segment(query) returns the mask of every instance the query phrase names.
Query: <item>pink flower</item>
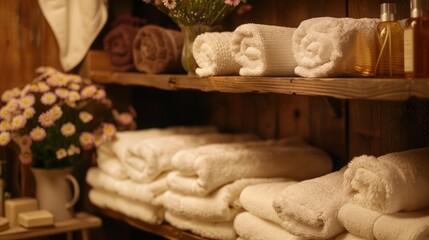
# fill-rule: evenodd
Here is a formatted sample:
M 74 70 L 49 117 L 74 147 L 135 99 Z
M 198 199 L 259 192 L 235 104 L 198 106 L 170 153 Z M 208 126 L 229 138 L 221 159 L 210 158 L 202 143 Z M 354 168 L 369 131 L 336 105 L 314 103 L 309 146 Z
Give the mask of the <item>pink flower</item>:
M 69 91 L 69 95 L 67 100 L 72 102 L 76 102 L 77 101 L 81 99 L 79 98 L 81 98 L 79 93 L 76 91 Z
M 97 90 L 97 91 L 94 96 L 94 100 L 95 99 L 99 100 L 104 98 L 106 97 L 106 93 L 105 90 L 101 89 Z
M 11 129 L 16 130 L 22 129 L 26 124 L 27 122 L 27 118 L 22 115 L 18 115 L 14 117 L 13 118 L 11 124 Z
M 28 95 L 24 97 L 23 97 L 19 100 L 19 104 L 21 108 L 25 109 L 26 108 L 31 107 L 33 106 L 35 102 L 35 98 L 34 95 Z
M 95 85 L 91 85 L 89 86 L 88 86 L 82 89 L 81 93 L 81 97 L 85 99 L 88 98 L 93 97 L 97 90 L 96 86 Z
M 76 145 L 71 144 L 67 150 L 67 154 L 70 156 L 72 156 L 76 154 L 80 154 L 80 148 L 75 146 Z
M 40 127 L 35 127 L 35 128 L 31 130 L 30 135 L 31 139 L 36 142 L 41 141 L 46 138 L 47 134 L 45 129 Z
M 32 154 L 30 150 L 24 150 L 26 151 L 21 151 L 21 153 L 19 155 L 19 160 L 20 160 L 22 164 L 27 165 L 31 164 L 32 162 Z
M 35 113 L 35 109 L 32 107 L 31 107 L 24 109 L 23 114 L 23 117 L 24 115 L 27 119 L 31 119 L 34 115 Z
M 56 90 L 55 88 L 55 93 L 59 98 L 64 99 L 68 98 L 69 94 L 69 91 L 67 89 L 63 88 L 57 88 Z
M 92 148 L 94 144 L 94 137 L 92 133 L 87 132 L 83 132 L 80 136 L 79 139 L 81 146 L 82 144 L 83 149 L 88 150 Z
M 82 82 L 82 78 L 78 75 L 70 74 L 69 77 L 70 81 L 74 83 L 80 83 Z
M 11 118 L 11 114 L 7 106 L 5 106 L 1 108 L 0 111 L 0 118 L 9 120 Z
M 60 160 L 66 157 L 67 155 L 67 151 L 63 148 L 61 148 L 57 150 L 56 153 L 56 157 L 59 161 Z
M 117 111 L 115 115 L 115 111 L 113 114 L 116 121 L 121 125 L 125 126 L 129 125 L 133 123 L 133 116 L 129 113 L 126 112 L 118 114 Z
M 8 144 L 10 142 L 11 138 L 10 133 L 8 132 L 1 132 L 0 135 L 0 146 L 4 146 Z
M 48 111 L 51 115 L 54 121 L 58 120 L 63 115 L 63 111 L 62 111 L 61 107 L 60 107 L 56 105 L 56 106 L 53 107 Z
M 18 146 L 19 144 L 21 151 L 28 150 L 30 150 L 30 147 L 32 143 L 32 139 L 28 135 L 24 135 L 19 138 Z
M 7 102 L 11 99 L 13 98 L 13 94 L 12 90 L 7 90 L 2 94 L 1 99 L 3 102 Z
M 47 92 L 43 94 L 41 98 L 41 102 L 45 105 L 51 105 L 56 102 L 57 98 L 57 97 L 54 93 L 50 92 Z
M 71 90 L 77 91 L 80 90 L 80 85 L 76 83 L 71 82 L 70 84 L 69 82 L 68 88 Z
M 110 123 L 104 123 L 103 126 L 103 139 L 104 137 L 107 141 L 111 141 L 115 135 L 116 133 L 116 129 L 115 125 L 114 125 Z
M 169 9 L 174 9 L 176 6 L 177 5 L 176 0 L 162 0 L 165 6 Z
M 55 121 L 55 120 L 52 113 L 50 111 L 40 114 L 38 120 L 40 124 L 44 127 L 49 127 L 53 125 Z
M 80 118 L 82 122 L 86 123 L 90 122 L 93 118 L 93 115 L 85 111 L 83 111 L 79 113 L 79 118 Z
M 68 122 L 64 124 L 61 127 L 61 133 L 66 137 L 72 136 L 76 131 L 76 129 L 75 125 L 70 122 Z
M 61 76 L 59 75 L 61 74 L 56 73 L 47 78 L 46 83 L 50 86 L 55 87 L 60 86 L 60 82 L 59 81 Z
M 0 122 L 0 131 L 3 131 L 1 132 L 9 130 L 10 127 L 8 126 L 10 126 L 8 121 L 4 120 Z
M 50 89 L 49 85 L 48 85 L 44 82 L 39 82 L 38 85 L 39 91 L 43 93 L 49 91 Z
M 240 4 L 240 0 L 225 0 L 225 4 L 233 6 L 236 6 Z

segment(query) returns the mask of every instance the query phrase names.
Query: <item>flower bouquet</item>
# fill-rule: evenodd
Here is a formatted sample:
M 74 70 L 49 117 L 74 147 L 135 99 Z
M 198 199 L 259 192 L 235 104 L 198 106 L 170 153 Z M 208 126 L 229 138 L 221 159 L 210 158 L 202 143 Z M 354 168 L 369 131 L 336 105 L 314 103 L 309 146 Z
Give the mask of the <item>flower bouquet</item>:
M 142 1 L 155 5 L 160 10 L 168 15 L 181 29 L 184 35 L 184 44 L 181 61 L 184 68 L 188 73 L 194 73 L 197 66 L 192 54 L 192 45 L 195 38 L 201 33 L 213 31 L 213 28 L 217 25 L 230 13 L 239 5 L 246 2 L 246 0 L 144 0 Z
M 24 164 L 30 164 L 34 168 L 43 168 L 54 169 L 72 167 L 81 159 L 82 151 L 90 149 L 114 138 L 117 130 L 130 129 L 135 126 L 133 115 L 129 112 L 120 113 L 113 108 L 111 100 L 107 97 L 104 89 L 76 75 L 61 73 L 50 67 L 43 67 L 36 69 L 40 74 L 36 79 L 21 89 L 17 88 L 5 91 L 0 98 L 5 105 L 0 109 L 0 146 L 12 145 L 18 148 L 20 161 Z

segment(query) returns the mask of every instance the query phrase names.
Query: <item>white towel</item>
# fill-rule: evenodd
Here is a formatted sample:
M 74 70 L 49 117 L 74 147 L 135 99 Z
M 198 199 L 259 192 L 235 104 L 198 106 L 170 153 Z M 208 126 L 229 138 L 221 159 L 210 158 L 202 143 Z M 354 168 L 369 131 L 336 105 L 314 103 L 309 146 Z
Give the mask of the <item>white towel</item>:
M 205 77 L 217 75 L 238 75 L 240 65 L 235 62 L 231 50 L 231 44 L 233 33 L 231 32 L 209 32 L 198 35 L 194 41 L 193 46 L 193 55 L 198 66 L 196 70 L 197 75 L 201 77 Z
M 231 49 L 237 63 L 241 65 L 241 68 L 239 74 L 243 76 L 289 76 L 294 75 L 294 69 L 297 65 L 292 52 L 292 36 L 295 28 L 256 24 L 243 24 L 235 29 Z
M 338 219 L 351 234 L 367 239 L 388 240 L 396 239 L 417 240 L 422 240 L 429 239 L 429 209 L 410 212 L 401 212 L 390 214 L 384 214 L 352 204 L 344 204 L 341 208 L 338 214 Z
M 242 208 L 238 201 L 241 191 L 246 187 L 250 185 L 271 182 L 285 181 L 284 179 L 268 178 L 264 179 L 241 179 L 221 187 L 220 189 L 207 196 L 202 197 L 189 195 L 186 195 L 171 191 L 167 191 L 162 198 L 163 205 L 169 212 L 189 218 L 211 222 L 223 222 L 232 221 L 237 214 L 242 211 Z
M 156 138 L 143 140 L 131 146 L 129 149 L 131 156 L 125 159 L 123 163 L 128 174 L 134 181 L 141 182 L 149 182 L 164 172 L 172 169 L 171 160 L 174 154 L 183 149 L 193 148 L 211 143 L 228 142 L 253 141 L 258 139 L 255 135 L 249 134 L 232 134 L 210 133 L 211 134 L 189 135 L 186 134 L 165 136 Z
M 279 193 L 287 187 L 298 182 L 292 181 L 284 181 L 282 182 L 269 183 L 265 183 L 249 186 L 244 188 L 240 195 L 239 200 L 242 207 L 247 211 L 260 218 L 270 221 L 279 225 L 282 223 L 280 218 L 279 218 L 272 205 L 275 198 Z
M 305 240 L 305 239 L 291 234 L 285 230 L 280 227 L 279 225 L 269 221 L 264 220 L 248 212 L 243 212 L 238 214 L 234 220 L 233 226 L 238 235 L 243 239 L 248 240 Z
M 38 0 L 39 5 L 56 38 L 59 47 L 60 61 L 64 71 L 68 71 L 75 67 L 85 56 L 92 43 L 98 35 L 106 22 L 108 16 L 107 7 L 107 1 L 103 0 L 80 1 L 72 0 Z
M 115 193 L 122 197 L 153 205 L 159 205 L 158 199 L 167 189 L 167 187 L 165 175 L 162 175 L 156 179 L 152 182 L 144 184 L 135 182 L 129 179 L 121 180 L 116 179 L 106 174 L 97 168 L 90 168 L 87 172 L 86 179 L 87 183 L 96 189 L 100 189 Z
M 98 147 L 96 151 L 97 155 L 96 161 L 99 168 L 105 173 L 117 179 L 126 179 L 129 177 L 128 176 L 122 164 L 119 160 L 116 155 L 112 150 L 110 146 L 112 146 L 109 144 L 104 144 L 99 147 Z
M 402 152 L 390 153 L 377 158 L 365 155 L 355 158 L 348 164 L 349 168 L 344 175 L 344 185 L 345 193 L 352 203 L 383 213 L 392 213 L 400 211 L 409 211 L 421 208 L 429 205 L 429 192 L 427 189 L 429 185 L 429 148 L 422 148 Z
M 275 210 L 282 221 L 282 226 L 288 231 L 295 235 L 313 239 L 327 239 L 341 233 L 344 229 L 338 221 L 337 216 L 339 209 L 344 204 L 343 189 L 342 185 L 344 168 L 342 170 L 317 178 L 301 182 L 290 186 L 284 189 L 276 198 L 273 203 Z
M 361 238 L 359 237 L 347 232 L 343 233 L 339 235 L 334 239 L 336 240 L 365 240 L 367 239 Z
M 180 229 L 185 230 L 191 231 L 191 232 L 200 236 L 212 239 L 229 240 L 235 240 L 237 236 L 233 227 L 233 221 L 225 222 L 206 222 L 192 219 L 171 213 L 167 210 L 165 213 L 165 220 L 173 226 Z
M 116 194 L 96 189 L 91 189 L 88 194 L 90 202 L 95 205 L 102 208 L 107 208 L 121 213 L 127 216 L 152 224 L 161 224 L 163 220 L 165 211 L 162 207 L 156 206 L 151 205 L 136 201 L 116 195 Z
M 172 160 L 172 165 L 178 171 L 172 171 L 167 176 L 167 183 L 169 188 L 175 191 L 191 195 L 198 195 L 203 196 L 225 184 L 241 178 L 259 178 L 282 177 L 301 180 L 316 177 L 327 173 L 332 170 L 332 163 L 330 158 L 326 153 L 319 149 L 311 147 L 293 146 L 271 146 L 243 145 L 215 144 L 198 148 L 181 151 L 174 156 Z
M 372 75 L 375 61 L 375 42 L 374 33 L 379 20 L 365 18 L 361 19 L 343 18 L 321 17 L 302 21 L 299 26 L 293 34 L 292 43 L 293 54 L 298 65 L 295 69 L 295 74 L 305 77 L 322 77 L 345 76 L 367 76 Z

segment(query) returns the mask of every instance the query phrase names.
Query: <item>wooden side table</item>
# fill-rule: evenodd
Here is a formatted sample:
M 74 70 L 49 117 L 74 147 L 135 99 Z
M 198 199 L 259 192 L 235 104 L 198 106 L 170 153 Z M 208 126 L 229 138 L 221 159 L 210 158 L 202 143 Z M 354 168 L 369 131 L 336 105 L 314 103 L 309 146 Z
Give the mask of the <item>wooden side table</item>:
M 0 239 L 4 240 L 27 239 L 31 239 L 37 237 L 66 233 L 68 240 L 72 240 L 72 232 L 76 231 L 80 231 L 82 235 L 82 240 L 89 240 L 89 234 L 88 230 L 91 228 L 101 227 L 102 223 L 101 219 L 95 216 L 89 214 L 85 212 L 78 212 L 74 218 L 54 223 L 54 226 L 33 228 L 31 229 L 24 228 L 20 226 L 12 226 L 7 230 L 0 233 Z

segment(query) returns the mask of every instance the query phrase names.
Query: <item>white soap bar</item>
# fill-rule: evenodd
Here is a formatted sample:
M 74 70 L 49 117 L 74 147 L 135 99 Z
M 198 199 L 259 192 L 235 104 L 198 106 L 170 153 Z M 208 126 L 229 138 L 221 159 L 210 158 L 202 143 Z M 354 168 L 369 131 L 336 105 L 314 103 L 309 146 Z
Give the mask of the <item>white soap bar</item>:
M 9 199 L 5 201 L 5 215 L 6 217 L 12 225 L 18 223 L 18 215 L 23 212 L 33 211 L 38 209 L 38 205 L 37 200 L 33 198 L 24 197 L 22 198 L 17 198 Z
M 2 217 L 0 217 L 0 232 L 7 230 L 9 227 L 9 223 L 7 219 Z
M 53 214 L 48 211 L 44 210 L 35 210 L 37 211 L 32 211 L 28 212 L 20 213 L 18 219 L 18 223 L 22 226 L 26 228 L 36 227 L 49 226 L 54 224 L 54 218 Z

